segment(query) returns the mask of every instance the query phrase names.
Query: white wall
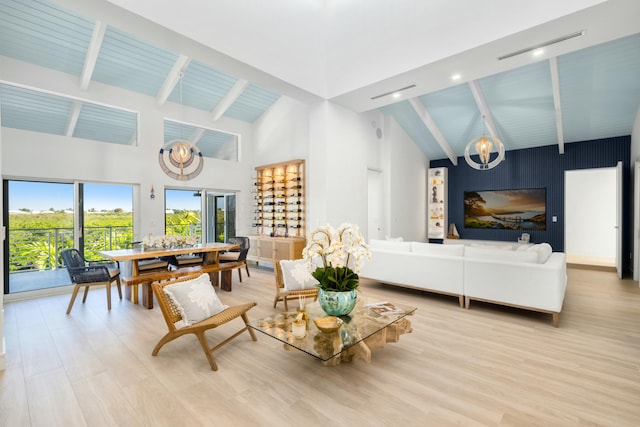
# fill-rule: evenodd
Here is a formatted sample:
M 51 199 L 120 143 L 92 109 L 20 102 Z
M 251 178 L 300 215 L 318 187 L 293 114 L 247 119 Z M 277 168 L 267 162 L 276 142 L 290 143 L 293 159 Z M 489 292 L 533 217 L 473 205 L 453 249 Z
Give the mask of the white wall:
M 306 108 L 292 101 L 284 100 L 255 127 L 254 138 L 261 163 L 266 164 L 300 158 L 307 160 L 307 231 L 321 225 L 330 224 L 336 226 L 344 222 L 350 222 L 358 225 L 363 231 L 366 224 L 366 167 L 379 167 L 378 140 L 371 125 L 372 118 L 378 114 L 357 114 L 338 105 L 325 101 L 310 105 Z M 305 125 L 307 132 L 304 136 Z
M 253 127 L 254 141 L 253 147 L 254 151 L 253 157 L 258 166 L 296 159 L 307 159 L 309 155 L 309 106 L 282 95 L 255 123 Z
M 405 240 L 427 241 L 427 201 L 426 196 L 427 186 L 427 172 L 429 165 L 429 160 L 392 117 L 389 116 L 385 121 L 385 168 L 388 172 L 388 204 L 389 214 L 388 235 L 395 237 L 401 237 Z

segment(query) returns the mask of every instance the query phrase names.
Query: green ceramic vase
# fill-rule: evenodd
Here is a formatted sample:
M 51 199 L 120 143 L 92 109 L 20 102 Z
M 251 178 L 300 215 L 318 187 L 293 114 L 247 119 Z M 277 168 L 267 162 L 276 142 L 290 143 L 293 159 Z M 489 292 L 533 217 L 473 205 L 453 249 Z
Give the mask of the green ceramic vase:
M 318 295 L 318 301 L 322 309 L 330 316 L 343 316 L 349 314 L 353 309 L 356 303 L 357 291 L 355 290 L 341 292 L 337 291 L 327 291 L 320 289 Z

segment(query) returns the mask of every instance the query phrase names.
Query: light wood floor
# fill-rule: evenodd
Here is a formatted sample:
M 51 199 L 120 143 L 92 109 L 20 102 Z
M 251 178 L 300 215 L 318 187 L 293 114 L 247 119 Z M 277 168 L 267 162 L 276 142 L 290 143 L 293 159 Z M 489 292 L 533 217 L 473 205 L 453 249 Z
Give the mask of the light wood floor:
M 412 319 L 413 333 L 401 336 L 400 341 L 374 352 L 372 362 L 324 367 L 305 353 L 283 350 L 281 344 L 259 333 L 255 343 L 245 334 L 215 353 L 220 370 L 211 371 L 195 337 L 187 336 L 166 345 L 155 358 L 149 354 L 166 329 L 158 309 L 148 310 L 114 298 L 113 310 L 107 312 L 104 290 L 92 290 L 84 307 L 78 300 L 70 316 L 64 315 L 69 295 L 5 304 L 5 332 L 7 348 L 7 370 L 0 373 L 0 425 L 5 426 L 353 426 L 640 426 L 640 290 L 635 282 L 617 279 L 614 273 L 570 268 L 567 294 L 558 330 L 552 327 L 550 315 L 473 302 L 470 310 L 460 309 L 456 298 L 389 287 L 363 280 L 362 293 L 419 307 Z M 259 305 L 248 314 L 254 319 L 272 313 L 273 272 L 252 267 L 252 277 L 239 284 L 234 274 L 234 291 L 220 296 L 228 304 L 255 299 Z M 222 331 L 211 331 L 210 339 L 220 338 Z

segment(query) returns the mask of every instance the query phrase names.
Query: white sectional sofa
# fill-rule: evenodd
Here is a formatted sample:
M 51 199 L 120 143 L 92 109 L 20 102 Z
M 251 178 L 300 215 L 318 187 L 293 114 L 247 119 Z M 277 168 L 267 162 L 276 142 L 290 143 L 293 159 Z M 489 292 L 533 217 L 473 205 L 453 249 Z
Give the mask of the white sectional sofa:
M 427 243 L 372 240 L 370 244 L 372 260 L 366 264 L 360 275 L 380 282 L 458 296 L 460 305 L 469 308 L 471 300 L 482 301 L 528 309 L 553 314 L 553 325 L 557 328 L 566 290 L 566 262 L 564 253 L 552 252 L 551 246 L 545 243 L 534 245 L 481 245 L 431 244 Z
M 554 327 L 558 327 L 559 315 L 562 309 L 567 284 L 565 253 L 552 252 L 548 243 L 526 247 L 522 250 L 504 250 L 476 247 L 465 247 L 464 278 L 465 307 L 469 308 L 471 300 L 484 301 L 533 310 L 552 314 Z
M 464 268 L 463 263 L 464 245 L 445 245 L 417 242 L 409 242 L 378 240 L 370 240 L 370 247 L 372 260 L 365 264 L 359 276 L 373 279 L 385 283 L 406 287 L 457 296 L 461 308 L 464 304 L 463 281 Z

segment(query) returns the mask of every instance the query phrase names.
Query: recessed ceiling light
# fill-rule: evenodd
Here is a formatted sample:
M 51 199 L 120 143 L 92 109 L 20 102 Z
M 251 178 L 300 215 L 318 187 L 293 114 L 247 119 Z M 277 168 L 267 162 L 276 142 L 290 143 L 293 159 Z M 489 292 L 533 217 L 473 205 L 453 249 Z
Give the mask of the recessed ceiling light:
M 396 92 L 392 94 L 393 98 L 398 98 L 400 97 L 400 93 L 398 92 Z
M 544 54 L 544 49 L 537 49 L 532 52 L 533 56 L 542 56 L 540 55 Z
M 451 79 L 454 81 L 460 80 L 461 76 L 459 73 L 458 73 L 451 75 Z

